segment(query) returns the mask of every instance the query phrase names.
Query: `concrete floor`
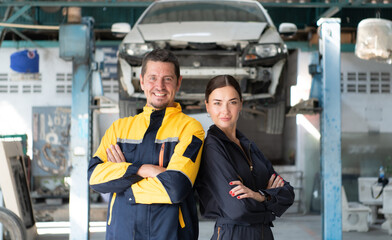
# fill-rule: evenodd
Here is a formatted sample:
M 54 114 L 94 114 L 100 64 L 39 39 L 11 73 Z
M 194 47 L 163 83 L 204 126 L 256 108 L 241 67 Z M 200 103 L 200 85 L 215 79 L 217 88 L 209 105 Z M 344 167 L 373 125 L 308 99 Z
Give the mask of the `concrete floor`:
M 286 214 L 281 218 L 277 219 L 274 223 L 275 227 L 272 229 L 276 240 L 286 240 L 288 239 L 293 240 L 297 239 L 306 240 L 322 240 L 321 219 L 320 215 L 306 215 Z M 369 232 L 360 233 L 358 232 L 343 232 L 343 240 L 391 240 L 392 236 L 385 230 L 381 229 L 381 222 L 370 226 Z M 69 238 L 69 235 L 64 232 L 69 232 L 69 228 L 67 228 L 67 222 L 63 222 L 64 227 L 59 227 L 63 230 L 63 233 L 56 234 L 51 234 L 47 233 L 43 234 L 45 231 L 50 232 L 55 226 L 49 227 L 43 223 L 39 223 L 37 224 L 39 235 L 38 240 L 65 240 Z M 90 231 L 90 240 L 105 240 L 105 235 L 104 231 L 105 227 L 105 222 L 93 222 Z M 200 229 L 199 240 L 209 240 L 212 234 L 214 222 L 208 221 L 200 221 Z

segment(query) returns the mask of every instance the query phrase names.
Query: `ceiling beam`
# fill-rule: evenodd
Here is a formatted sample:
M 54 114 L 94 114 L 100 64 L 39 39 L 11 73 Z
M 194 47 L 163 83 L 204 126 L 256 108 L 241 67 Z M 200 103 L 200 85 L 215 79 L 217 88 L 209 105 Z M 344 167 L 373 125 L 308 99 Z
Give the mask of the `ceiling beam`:
M 365 3 L 361 2 L 364 0 L 356 0 L 358 1 L 353 3 L 339 2 L 334 2 L 330 3 L 322 2 L 311 2 L 299 3 L 291 2 L 293 3 L 283 2 L 276 2 L 278 3 L 270 2 L 261 2 L 264 8 L 268 7 L 273 8 L 271 7 L 296 8 L 329 8 L 333 7 L 348 8 L 392 8 L 392 2 L 390 3 L 371 3 L 367 2 Z
M 339 7 L 332 7 L 330 8 L 319 16 L 319 18 L 329 18 L 333 16 L 341 10 L 341 8 Z
M 26 14 L 23 14 L 20 16 L 27 20 L 33 22 L 35 21 L 32 17 Z M 16 6 L 13 8 L 18 11 L 20 10 L 20 7 Z
M 106 0 L 98 1 L 35 1 L 0 1 L 0 7 L 17 6 L 21 7 L 23 6 L 38 7 L 42 6 L 43 7 L 147 7 L 154 1 L 138 1 L 118 2 L 115 0 L 110 1 Z M 337 2 L 329 2 L 323 1 L 298 3 L 300 2 L 264 2 L 260 1 L 263 6 L 267 7 L 308 8 L 329 8 L 333 7 L 350 8 L 392 8 L 392 2 L 388 3 L 376 3 L 364 2 L 364 0 L 354 0 L 353 4 L 347 1 Z
M 15 14 L 11 16 L 7 19 L 6 18 L 5 23 L 11 23 L 13 22 L 21 16 L 24 15 L 27 10 L 30 9 L 30 6 L 23 6 L 22 8 L 18 10 Z M 2 39 L 4 37 L 3 33 L 4 27 L 0 26 L 0 35 Z M 7 8 L 7 13 L 9 9 L 10 8 Z
M 353 0 L 355 1 L 351 4 L 354 5 L 355 5 L 355 6 L 363 4 L 363 2 L 366 0 Z
M 153 1 L 143 1 L 122 2 L 110 1 L 112 2 L 104 1 L 76 1 L 12 1 L 8 2 L 0 2 L 0 7 L 15 6 L 20 6 L 20 7 L 28 5 L 28 6 L 33 7 L 61 7 L 146 7 L 150 5 Z
M 6 21 L 7 23 L 11 23 L 13 22 L 21 16 L 25 14 L 25 12 L 29 10 L 32 7 L 30 6 L 26 5 L 16 11 L 15 14 L 14 14 L 7 19 Z

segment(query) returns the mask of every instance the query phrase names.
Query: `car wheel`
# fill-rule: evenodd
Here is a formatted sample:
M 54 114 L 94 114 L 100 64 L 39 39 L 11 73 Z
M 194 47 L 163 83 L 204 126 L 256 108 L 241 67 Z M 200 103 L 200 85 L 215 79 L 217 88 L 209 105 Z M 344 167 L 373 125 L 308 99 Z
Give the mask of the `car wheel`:
M 21 219 L 13 212 L 5 208 L 0 208 L 0 222 L 3 226 L 3 236 L 7 237 L 6 238 L 6 239 L 15 240 L 26 239 L 26 230 L 24 225 Z

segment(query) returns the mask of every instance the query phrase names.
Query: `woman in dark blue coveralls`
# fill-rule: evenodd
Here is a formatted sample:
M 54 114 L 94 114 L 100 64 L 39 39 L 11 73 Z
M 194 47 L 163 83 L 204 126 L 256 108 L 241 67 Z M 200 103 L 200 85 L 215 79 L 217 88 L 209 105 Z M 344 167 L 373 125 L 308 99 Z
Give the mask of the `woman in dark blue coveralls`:
M 224 240 L 229 239 L 241 240 L 264 239 L 274 239 L 270 228 L 276 216 L 280 217 L 292 204 L 294 200 L 293 188 L 275 172 L 271 164 L 253 142 L 249 140 L 236 128 L 239 115 L 242 108 L 242 97 L 240 87 L 236 79 L 229 75 L 219 75 L 210 80 L 206 88 L 205 97 L 206 109 L 214 123 L 209 129 L 204 145 L 201 165 L 196 185 L 200 200 L 200 209 L 203 216 L 207 218 L 216 218 L 216 223 L 212 239 Z

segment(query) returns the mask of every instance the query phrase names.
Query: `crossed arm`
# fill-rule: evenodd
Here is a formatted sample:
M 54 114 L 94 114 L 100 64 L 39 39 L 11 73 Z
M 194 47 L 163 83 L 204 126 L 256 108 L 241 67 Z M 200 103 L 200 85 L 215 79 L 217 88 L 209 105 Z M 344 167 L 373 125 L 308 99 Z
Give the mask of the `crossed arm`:
M 128 166 L 126 170 L 126 175 L 121 175 L 118 171 L 116 176 L 111 178 L 116 180 L 117 185 L 121 185 L 122 189 L 117 188 L 114 192 L 124 192 L 129 195 L 129 199 L 132 199 L 132 203 L 152 204 L 153 203 L 169 204 L 181 202 L 191 191 L 199 169 L 202 148 L 204 136 L 204 131 L 198 122 L 193 122 L 192 124 L 188 124 L 187 128 L 182 133 L 166 168 L 159 166 L 150 164 L 130 163 L 126 156 L 122 151 L 122 148 L 113 141 L 100 145 L 101 149 L 100 156 L 105 159 L 102 174 L 97 170 L 95 176 L 105 176 L 106 167 L 111 165 L 115 168 L 119 168 L 123 165 Z M 104 187 L 111 185 L 109 191 L 113 192 L 113 188 L 111 182 Z M 96 183 L 93 187 L 99 190 Z
M 118 120 L 107 130 L 95 154 L 89 163 L 88 174 L 89 184 L 91 188 L 98 192 L 104 193 L 111 192 L 123 192 L 134 203 L 152 204 L 154 203 L 169 204 L 181 202 L 187 196 L 191 190 L 197 175 L 199 167 L 204 136 L 204 131 L 200 123 L 195 121 L 187 122 L 186 127 L 178 137 L 179 141 L 175 146 L 173 153 L 166 168 L 148 164 L 142 164 L 142 161 L 133 161 L 133 159 L 128 159 L 127 152 L 123 153 L 123 145 L 117 143 L 119 138 L 122 139 L 120 135 L 119 130 L 129 125 L 129 119 L 125 121 Z
M 166 170 L 166 168 L 160 166 L 149 164 L 142 164 L 137 173 L 140 177 L 144 178 L 151 177 L 149 178 L 155 177 Z M 110 145 L 110 147 L 106 149 L 107 157 L 109 162 L 118 163 L 126 162 L 125 158 L 122 152 L 120 147 L 116 144 L 117 145 Z
M 224 215 L 231 219 L 253 223 L 260 222 L 261 215 L 266 215 L 268 221 L 272 221 L 273 216 L 280 216 L 291 204 L 294 197 L 292 190 L 288 183 L 276 174 L 271 165 L 267 165 L 268 171 L 271 175 L 265 187 L 252 190 L 245 186 L 239 179 L 237 170 L 227 161 L 226 154 L 223 149 L 216 144 L 207 143 L 204 147 L 203 154 L 203 163 L 200 171 L 198 186 L 198 190 L 202 203 L 207 209 L 210 199 L 214 199 L 212 205 L 217 204 Z
M 237 181 L 233 181 L 229 182 L 229 185 L 238 185 L 231 189 L 229 193 L 232 197 L 236 197 L 238 199 L 251 198 L 257 201 L 262 202 L 269 198 L 267 198 L 268 196 L 263 195 L 259 192 L 252 191 L 252 190 L 247 187 L 240 181 L 236 180 Z M 267 188 L 268 189 L 283 187 L 284 185 L 283 177 L 282 179 L 280 176 L 276 176 L 276 174 L 274 174 L 270 177 Z
M 253 191 L 247 187 L 240 181 L 236 180 L 237 181 L 232 181 L 227 184 L 231 185 L 236 186 L 231 189 L 229 193 L 232 197 L 236 197 L 238 199 L 251 198 L 257 201 L 262 202 L 266 200 L 266 196 L 258 192 Z M 151 177 L 149 178 L 155 177 L 166 170 L 166 168 L 160 166 L 149 164 L 142 164 L 136 174 L 144 178 Z M 117 163 L 126 162 L 125 158 L 119 146 L 117 145 L 112 145 L 106 149 L 108 160 L 110 162 Z M 279 187 L 283 187 L 284 183 L 283 179 L 279 176 L 273 174 L 269 180 L 268 184 L 267 189 L 270 189 Z

